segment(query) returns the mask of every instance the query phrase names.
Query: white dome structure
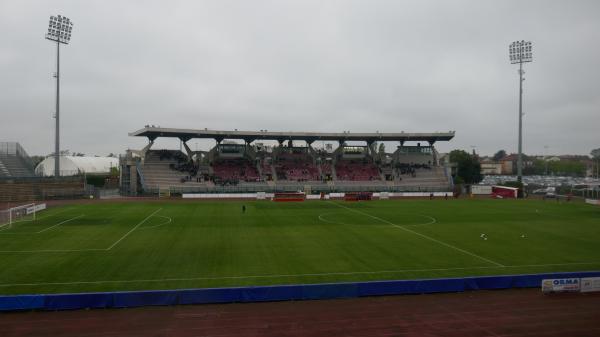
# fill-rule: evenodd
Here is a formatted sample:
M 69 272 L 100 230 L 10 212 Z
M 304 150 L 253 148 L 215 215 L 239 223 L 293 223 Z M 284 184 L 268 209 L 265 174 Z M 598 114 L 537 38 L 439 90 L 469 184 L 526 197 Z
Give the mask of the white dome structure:
M 112 157 L 96 157 L 64 156 L 60 156 L 60 176 L 71 176 L 84 173 L 89 174 L 108 174 L 112 167 L 118 167 L 118 158 Z M 36 175 L 49 176 L 54 176 L 54 156 L 49 156 L 36 166 L 35 171 Z

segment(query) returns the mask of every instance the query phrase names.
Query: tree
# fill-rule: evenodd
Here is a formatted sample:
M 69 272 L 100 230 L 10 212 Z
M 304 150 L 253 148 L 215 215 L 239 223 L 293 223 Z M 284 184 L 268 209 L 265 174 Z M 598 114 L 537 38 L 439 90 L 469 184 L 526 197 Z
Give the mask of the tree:
M 585 164 L 581 162 L 577 161 L 572 161 L 566 160 L 564 161 L 556 161 L 548 162 L 549 171 L 556 175 L 571 176 L 579 176 L 581 177 L 585 175 Z
M 454 150 L 450 152 L 450 161 L 457 164 L 457 176 L 461 179 L 468 184 L 475 184 L 480 182 L 483 178 L 481 174 L 481 166 L 479 162 L 475 156 L 468 153 L 462 150 Z
M 110 170 L 110 176 L 117 177 L 119 176 L 119 168 L 117 167 L 111 167 Z
M 506 151 L 504 150 L 500 150 L 494 154 L 493 159 L 496 162 L 500 160 L 506 156 Z
M 532 165 L 526 165 L 523 169 L 523 174 L 526 175 L 542 175 L 546 174 L 548 161 L 539 159 L 531 159 Z
M 600 172 L 600 168 L 599 170 L 600 164 L 600 148 L 598 148 L 591 151 L 591 153 L 592 159 L 595 160 L 596 170 L 596 178 L 598 178 L 598 172 Z

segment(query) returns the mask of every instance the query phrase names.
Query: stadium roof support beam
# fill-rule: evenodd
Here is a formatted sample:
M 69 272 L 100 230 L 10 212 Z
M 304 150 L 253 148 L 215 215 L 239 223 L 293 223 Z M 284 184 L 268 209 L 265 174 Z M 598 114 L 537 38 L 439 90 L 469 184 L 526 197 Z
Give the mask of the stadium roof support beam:
M 227 131 L 211 130 L 162 128 L 158 127 L 148 126 L 144 128 L 128 134 L 131 136 L 153 137 L 155 138 L 160 137 L 183 138 L 192 139 L 196 138 L 203 139 L 214 139 L 219 143 L 224 139 L 232 139 L 273 140 L 277 141 L 281 144 L 286 140 L 302 140 L 308 142 L 320 140 L 325 141 L 338 141 L 341 143 L 348 141 L 399 141 L 402 143 L 406 141 L 448 141 L 455 137 L 455 131 L 430 133 L 408 133 L 404 132 L 394 133 L 352 133 L 348 132 L 328 133 L 306 132 L 287 132 L 257 131 Z
M 149 137 L 148 136 L 149 143 L 140 151 L 140 155 L 142 159 L 143 162 L 146 157 L 146 154 L 153 144 L 154 143 L 154 139 L 152 139 Z
M 376 141 L 374 140 L 367 140 L 367 146 L 369 155 L 374 158 L 377 154 L 377 150 L 376 150 L 374 145 Z
M 187 140 L 185 141 L 182 140 L 182 143 L 187 155 L 188 161 L 193 161 L 193 154 L 194 154 L 192 150 L 191 150 L 187 144 Z

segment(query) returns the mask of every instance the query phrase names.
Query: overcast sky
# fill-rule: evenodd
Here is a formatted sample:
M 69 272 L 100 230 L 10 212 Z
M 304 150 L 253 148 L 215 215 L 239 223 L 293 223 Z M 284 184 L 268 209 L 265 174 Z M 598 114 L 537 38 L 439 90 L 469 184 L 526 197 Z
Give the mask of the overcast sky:
M 324 1 L 122 1 L 49 1 L 0 0 L 0 31 L 4 32 L 0 49 L 0 141 L 19 141 L 31 155 L 44 155 L 53 151 L 55 85 L 51 74 L 55 71 L 56 45 L 44 39 L 50 15 L 64 14 L 74 22 L 71 44 L 61 49 L 61 148 L 91 154 L 123 153 L 126 148 L 141 148 L 147 140 L 127 135 L 149 123 L 165 127 L 285 131 L 426 132 L 456 130 L 454 140 L 436 144 L 441 152 L 458 148 L 489 155 L 502 148 L 510 152 L 517 150 L 518 97 L 518 69 L 508 61 L 508 46 L 513 40 L 531 40 L 534 45 L 534 62 L 527 64 L 524 86 L 524 153 L 552 154 L 586 154 L 600 146 L 600 1 Z M 160 147 L 178 147 L 178 142 L 161 141 Z M 215 143 L 198 143 L 205 148 Z

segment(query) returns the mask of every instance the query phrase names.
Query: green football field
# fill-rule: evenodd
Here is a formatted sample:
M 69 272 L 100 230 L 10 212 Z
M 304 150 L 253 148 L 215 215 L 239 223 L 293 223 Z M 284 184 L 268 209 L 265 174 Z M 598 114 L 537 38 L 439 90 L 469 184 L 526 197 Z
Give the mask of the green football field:
M 27 219 L 10 226 L 0 226 L 0 294 L 47 293 L 188 288 L 428 278 L 570 271 L 600 270 L 600 208 L 582 203 L 533 200 L 394 200 L 363 202 L 325 201 L 282 203 L 267 201 L 235 202 L 217 202 L 207 201 L 100 203 L 56 207 L 37 213 L 37 220 Z

